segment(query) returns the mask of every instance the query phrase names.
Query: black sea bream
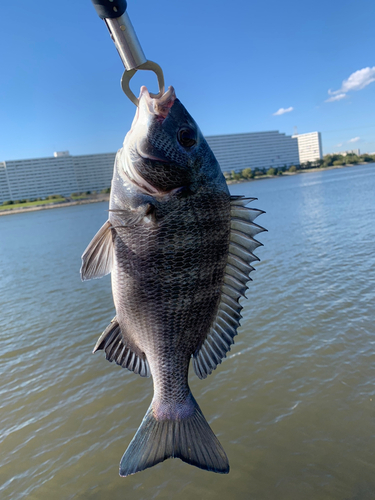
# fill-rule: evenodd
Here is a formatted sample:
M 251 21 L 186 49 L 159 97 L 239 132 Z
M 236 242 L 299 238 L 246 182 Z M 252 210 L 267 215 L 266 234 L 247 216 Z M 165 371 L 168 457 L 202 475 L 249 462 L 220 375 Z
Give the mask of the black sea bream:
M 121 460 L 120 475 L 126 476 L 148 468 L 168 458 L 174 457 L 206 470 L 222 473 L 229 472 L 229 464 L 224 450 L 205 419 L 188 386 L 189 363 L 192 357 L 194 369 L 199 378 L 206 378 L 225 357 L 230 348 L 241 318 L 239 300 L 246 290 L 252 261 L 258 260 L 252 252 L 260 244 L 253 237 L 264 229 L 252 222 L 262 211 L 244 207 L 251 199 L 230 196 L 226 183 L 218 163 L 194 120 L 176 97 L 172 87 L 159 99 L 151 98 L 146 88 L 142 86 L 139 106 L 130 131 L 116 157 L 111 192 L 109 218 L 84 252 L 81 273 L 83 280 L 101 277 L 111 272 L 116 316 L 97 342 L 94 351 L 103 349 L 108 359 L 142 376 L 153 376 L 154 396 L 141 425 Z

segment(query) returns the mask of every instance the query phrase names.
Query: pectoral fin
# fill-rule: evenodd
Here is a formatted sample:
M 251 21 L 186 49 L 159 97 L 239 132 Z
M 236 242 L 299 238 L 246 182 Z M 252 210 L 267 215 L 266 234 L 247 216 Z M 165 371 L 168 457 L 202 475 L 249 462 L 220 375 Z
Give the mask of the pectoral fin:
M 95 278 L 100 278 L 110 273 L 112 269 L 113 261 L 114 249 L 112 235 L 112 225 L 108 220 L 100 229 L 88 246 L 82 256 L 81 277 L 82 281 L 89 280 Z

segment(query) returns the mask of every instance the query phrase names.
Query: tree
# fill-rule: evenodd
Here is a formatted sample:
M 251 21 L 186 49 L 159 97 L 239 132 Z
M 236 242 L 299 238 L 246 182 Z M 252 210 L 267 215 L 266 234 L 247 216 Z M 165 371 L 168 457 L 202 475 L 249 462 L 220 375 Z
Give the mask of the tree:
M 358 163 L 359 161 L 357 155 L 350 155 L 346 156 L 346 164 L 353 164 L 353 165 Z
M 368 162 L 373 162 L 374 160 L 371 156 L 367 154 L 363 154 L 362 156 L 361 154 L 361 160 L 367 163 Z
M 251 168 L 247 168 L 242 170 L 242 176 L 246 179 L 250 179 L 254 178 L 254 173 L 252 169 Z
M 241 173 L 237 172 L 236 172 L 233 170 L 232 169 L 231 175 L 233 180 L 240 180 L 242 177 Z

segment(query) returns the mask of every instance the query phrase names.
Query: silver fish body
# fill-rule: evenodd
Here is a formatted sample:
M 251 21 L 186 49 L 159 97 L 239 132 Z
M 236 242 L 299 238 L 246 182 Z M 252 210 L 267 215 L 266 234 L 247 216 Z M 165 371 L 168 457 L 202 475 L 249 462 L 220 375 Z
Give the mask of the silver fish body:
M 144 86 L 141 90 L 140 105 L 130 131 L 116 157 L 111 191 L 109 220 L 99 231 L 83 255 L 82 279 L 97 278 L 111 272 L 116 316 L 101 336 L 94 350 L 105 349 L 107 359 L 144 376 L 153 375 L 154 397 L 141 425 L 121 460 L 119 474 L 126 477 L 171 457 L 177 457 L 188 463 L 210 471 L 228 473 L 229 465 L 225 452 L 206 421 L 188 386 L 188 371 L 191 357 L 197 375 L 203 379 L 214 370 L 229 350 L 241 318 L 239 300 L 246 290 L 252 261 L 257 259 L 252 252 L 259 244 L 253 236 L 264 229 L 252 222 L 262 211 L 245 208 L 248 201 L 240 197 L 231 197 L 217 161 L 195 122 L 177 98 L 171 87 L 161 99 L 152 99 Z

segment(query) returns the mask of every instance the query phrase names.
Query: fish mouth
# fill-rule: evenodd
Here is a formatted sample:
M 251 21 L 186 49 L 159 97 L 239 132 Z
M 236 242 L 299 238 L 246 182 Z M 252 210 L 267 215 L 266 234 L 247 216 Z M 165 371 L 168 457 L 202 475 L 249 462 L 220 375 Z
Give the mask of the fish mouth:
M 125 139 L 124 146 L 128 141 L 133 143 L 132 150 L 143 160 L 161 164 L 169 163 L 161 151 L 153 151 L 156 155 L 142 146 L 143 137 L 140 133 L 141 130 L 147 137 L 146 130 L 149 128 L 150 122 L 156 120 L 161 125 L 167 117 L 176 99 L 176 94 L 174 89 L 171 85 L 166 92 L 159 98 L 152 97 L 146 87 L 142 86 L 140 90 L 139 103 L 131 128 Z M 174 193 L 182 187 L 176 187 L 166 190 L 161 189 L 153 185 L 142 176 L 138 171 L 133 159 L 128 155 L 126 163 L 127 167 L 125 171 L 129 180 L 135 184 L 143 191 L 153 195 L 164 195 Z
M 166 92 L 159 98 L 152 98 L 146 86 L 142 86 L 140 90 L 139 103 L 130 129 L 128 133 L 129 137 L 132 134 L 137 125 L 138 121 L 148 121 L 149 118 L 154 117 L 161 123 L 165 120 L 176 99 L 175 89 L 171 85 Z
M 154 98 L 150 96 L 148 89 L 143 85 L 140 90 L 139 103 L 139 113 L 153 117 L 161 124 L 162 124 L 168 115 L 176 99 L 175 89 L 171 85 L 166 92 L 159 98 Z M 167 158 L 153 155 L 149 152 L 143 151 L 141 147 L 138 147 L 138 154 L 144 159 L 160 162 L 166 161 Z
M 149 93 L 148 89 L 143 85 L 140 90 L 139 103 L 139 107 L 143 111 L 144 107 L 148 113 L 155 115 L 158 121 L 163 121 L 168 115 L 169 111 L 173 105 L 176 99 L 175 89 L 171 85 L 168 89 L 160 98 L 152 98 Z

